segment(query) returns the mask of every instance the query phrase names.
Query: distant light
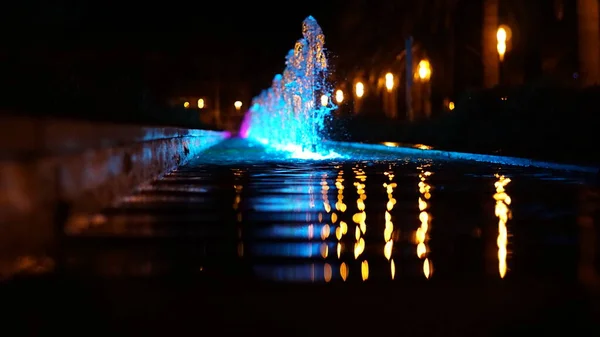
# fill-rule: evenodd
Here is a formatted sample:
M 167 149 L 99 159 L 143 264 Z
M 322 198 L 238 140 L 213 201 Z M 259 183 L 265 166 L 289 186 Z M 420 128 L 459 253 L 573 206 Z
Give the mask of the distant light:
M 385 76 L 385 85 L 388 91 L 389 92 L 391 92 L 393 90 L 394 86 L 394 75 L 391 73 L 387 73 Z
M 342 103 L 344 99 L 344 94 L 342 90 L 337 90 L 335 94 L 335 98 L 337 103 Z
M 205 103 L 204 99 L 200 98 L 197 103 L 198 103 L 198 107 L 199 109 L 203 109 L 205 107 Z
M 504 27 L 499 27 L 497 33 L 497 38 L 498 42 L 506 42 L 507 38 L 507 33 Z
M 507 51 L 507 43 L 511 38 L 512 33 L 510 28 L 506 25 L 502 25 L 498 28 L 496 36 L 497 40 L 497 50 L 499 55 L 500 61 L 504 61 L 504 56 Z
M 321 105 L 325 107 L 326 106 L 328 105 L 329 101 L 329 99 L 327 95 L 322 95 L 320 99 L 321 103 Z
M 361 82 L 357 82 L 355 86 L 355 93 L 358 98 L 359 98 L 363 97 L 364 93 L 364 84 Z
M 429 61 L 427 60 L 421 60 L 418 65 L 418 75 L 421 80 L 425 81 L 430 79 L 431 75 L 431 66 Z
M 185 103 L 184 101 L 184 108 L 189 108 L 190 104 L 190 103 L 186 101 Z
M 234 108 L 235 106 L 236 110 L 240 110 L 242 106 L 243 105 L 241 101 L 235 101 L 234 104 Z
M 450 111 L 454 110 L 455 107 L 455 103 L 454 102 L 450 102 L 448 105 L 448 107 Z

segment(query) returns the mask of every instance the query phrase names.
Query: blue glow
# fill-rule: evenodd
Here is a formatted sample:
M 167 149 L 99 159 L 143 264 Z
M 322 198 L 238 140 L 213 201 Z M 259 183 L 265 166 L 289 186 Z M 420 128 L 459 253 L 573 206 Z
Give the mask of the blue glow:
M 265 265 L 255 266 L 253 269 L 256 274 L 261 278 L 273 281 L 302 282 L 325 282 L 324 263 L 313 263 L 311 264 L 285 265 Z M 332 275 L 332 279 L 338 279 L 340 275 Z M 335 268 L 339 268 L 336 264 Z
M 240 131 L 240 135 L 257 141 L 274 150 L 290 153 L 291 158 L 321 160 L 341 157 L 341 155 L 323 148 L 323 143 L 325 120 L 337 106 L 332 101 L 332 87 L 327 83 L 328 69 L 323 32 L 314 18 L 310 16 L 303 21 L 303 37 L 297 41 L 294 47 L 288 54 L 286 58 L 286 66 L 283 74 L 278 74 L 273 78 L 272 86 L 253 99 L 250 109 L 246 114 Z M 326 102 L 322 102 L 323 95 L 327 97 Z
M 325 225 L 323 224 L 316 224 L 312 225 L 275 225 L 265 228 L 257 228 L 254 235 L 259 238 L 266 238 L 289 239 L 311 239 L 315 237 L 315 233 L 320 233 Z M 329 248 L 335 248 L 334 246 Z
M 260 243 L 252 245 L 250 249 L 252 256 L 269 257 L 284 257 L 303 258 L 320 257 L 321 246 L 323 245 L 323 241 L 317 241 L 313 242 L 278 243 Z M 326 243 L 330 249 L 334 249 L 336 244 L 334 243 Z
M 258 212 L 288 212 L 286 211 L 298 212 L 315 211 L 315 201 L 305 196 L 297 196 L 296 198 L 288 196 L 282 196 L 280 197 L 272 196 L 258 198 L 249 200 L 254 210 Z

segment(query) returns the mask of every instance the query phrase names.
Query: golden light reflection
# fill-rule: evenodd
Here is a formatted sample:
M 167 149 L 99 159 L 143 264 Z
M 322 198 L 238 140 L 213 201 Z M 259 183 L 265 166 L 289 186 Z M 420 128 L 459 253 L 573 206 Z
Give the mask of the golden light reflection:
M 431 221 L 431 217 L 428 211 L 429 206 L 428 201 L 431 196 L 431 187 L 427 182 L 427 178 L 432 175 L 432 173 L 421 169 L 418 186 L 420 195 L 418 201 L 419 215 L 420 227 L 416 230 L 415 237 L 415 243 L 417 244 L 416 253 L 419 259 L 423 259 L 423 273 L 428 280 L 432 273 L 432 265 L 430 260 L 428 257 L 428 251 L 427 242 L 429 238 L 429 232 Z
M 367 261 L 366 260 L 361 263 L 361 270 L 362 280 L 365 281 L 368 279 L 369 275 L 369 266 Z
M 324 276 L 325 282 L 330 282 L 332 278 L 332 269 L 331 265 L 326 263 L 324 266 Z
M 337 192 L 337 200 L 335 204 L 335 209 L 342 213 L 346 211 L 346 206 L 343 201 L 344 197 L 344 187 L 343 170 L 340 169 L 336 178 L 335 185 Z M 335 230 L 335 234 L 338 241 L 336 247 L 336 251 L 338 259 L 340 259 L 343 248 L 341 241 L 343 235 L 347 234 L 348 228 L 346 222 L 340 220 Z M 338 221 L 338 217 L 336 212 L 331 212 L 331 223 L 333 227 Z
M 347 207 L 344 203 L 343 198 L 344 200 L 344 186 L 343 181 L 344 183 L 343 174 L 343 170 L 340 170 L 336 179 L 336 183 L 335 183 L 337 191 L 338 191 L 337 201 L 335 205 L 336 210 L 337 210 L 344 213 L 347 208 Z
M 344 282 L 345 281 L 346 281 L 349 274 L 349 271 L 347 266 L 346 263 L 342 262 L 340 266 L 340 274 Z
M 432 147 L 427 145 L 421 144 L 415 144 L 414 147 L 423 150 L 427 150 L 432 149 Z
M 327 180 L 327 174 L 324 174 L 322 178 L 321 185 L 321 189 L 323 201 L 324 208 L 327 213 L 331 213 L 331 206 L 329 202 L 328 196 L 329 188 Z
M 360 168 L 354 166 L 353 171 L 356 180 L 354 183 L 358 197 L 356 203 L 358 212 L 352 216 L 352 221 L 356 224 L 355 231 L 355 238 L 356 242 L 354 248 L 354 255 L 356 260 L 364 252 L 365 246 L 365 242 L 361 235 L 365 233 L 367 229 L 366 222 L 366 216 L 364 199 L 366 201 L 366 194 L 365 190 L 366 186 L 365 182 L 367 178 L 366 173 Z
M 389 262 L 390 260 L 390 266 L 391 278 L 394 279 L 395 277 L 395 264 L 392 258 L 393 246 L 393 242 L 392 235 L 394 231 L 394 225 L 392 221 L 392 217 L 391 212 L 397 202 L 393 195 L 394 188 L 398 186 L 393 180 L 395 176 L 392 169 L 392 166 L 390 165 L 387 171 L 383 174 L 388 178 L 388 182 L 383 182 L 383 187 L 385 188 L 388 199 L 386 206 L 385 214 L 384 219 L 385 219 L 384 230 L 384 255 Z
M 327 243 L 322 243 L 320 249 L 321 256 L 324 258 L 326 258 L 328 257 L 328 253 L 329 251 Z
M 508 220 L 512 218 L 512 214 L 509 207 L 511 203 L 511 199 L 506 192 L 505 187 L 511 182 L 510 178 L 506 178 L 505 176 L 496 174 L 497 181 L 494 184 L 496 191 L 493 197 L 496 202 L 495 207 L 495 215 L 498 219 L 498 235 L 497 239 L 498 253 L 498 264 L 500 278 L 504 278 L 507 272 L 507 257 L 508 253 L 507 248 L 508 241 L 507 224 Z

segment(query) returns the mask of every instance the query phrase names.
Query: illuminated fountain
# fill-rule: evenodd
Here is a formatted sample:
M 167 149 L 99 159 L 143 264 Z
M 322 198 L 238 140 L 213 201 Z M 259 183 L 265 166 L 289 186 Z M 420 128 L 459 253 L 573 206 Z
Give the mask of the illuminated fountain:
M 340 157 L 335 153 L 325 150 L 321 145 L 324 134 L 325 119 L 336 106 L 332 102 L 332 88 L 327 84 L 328 67 L 324 45 L 324 35 L 319 25 L 313 17 L 309 16 L 303 22 L 302 32 L 303 36 L 288 53 L 284 72 L 275 76 L 271 87 L 253 99 L 252 105 L 246 114 L 240 130 L 240 136 L 255 140 L 273 149 L 290 152 L 294 158 L 321 159 Z

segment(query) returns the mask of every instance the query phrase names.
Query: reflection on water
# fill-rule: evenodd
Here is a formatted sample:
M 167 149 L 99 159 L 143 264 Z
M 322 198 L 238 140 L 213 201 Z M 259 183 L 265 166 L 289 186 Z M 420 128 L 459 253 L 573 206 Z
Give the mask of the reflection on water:
M 141 274 L 198 273 L 228 277 L 294 282 L 363 282 L 370 283 L 409 280 L 420 282 L 431 279 L 441 282 L 448 279 L 465 280 L 488 276 L 481 261 L 491 247 L 494 278 L 505 277 L 510 268 L 510 282 L 522 277 L 543 279 L 557 270 L 579 282 L 587 275 L 596 275 L 598 259 L 593 238 L 597 236 L 594 211 L 583 211 L 576 206 L 582 186 L 594 191 L 586 181 L 572 176 L 553 177 L 546 172 L 503 168 L 500 175 L 497 167 L 403 160 L 372 162 L 234 162 L 230 157 L 239 152 L 212 153 L 207 159 L 179 169 L 140 190 L 116 207 L 108 209 L 100 215 L 82 218 L 66 232 L 67 269 L 113 275 L 118 271 L 147 271 Z M 541 256 L 551 251 L 578 251 L 577 261 L 563 258 L 541 263 Z M 493 184 L 494 217 L 491 212 L 490 188 Z M 229 158 L 225 165 L 221 163 L 219 155 Z M 488 237 L 474 234 L 479 232 L 491 233 Z
M 431 187 L 426 180 L 433 174 L 429 171 L 425 171 L 426 167 L 420 167 L 418 187 L 419 191 L 418 205 L 419 209 L 419 217 L 420 225 L 415 234 L 415 240 L 417 245 L 416 252 L 418 258 L 423 260 L 423 266 L 422 268 L 424 276 L 429 279 L 432 273 L 432 264 L 429 257 L 427 242 L 429 239 L 429 233 L 431 221 L 431 216 L 428 210 L 429 205 L 428 202 L 431 197 Z
M 356 189 L 357 195 L 356 206 L 357 212 L 352 216 L 352 220 L 355 224 L 355 239 L 356 241 L 354 245 L 354 257 L 357 261 L 365 250 L 366 243 L 364 236 L 367 230 L 366 221 L 365 201 L 367 197 L 365 190 L 367 177 L 364 171 L 357 166 L 352 169 L 355 177 L 354 185 Z M 361 263 L 361 272 L 362 280 L 365 281 L 369 278 L 369 267 L 368 262 L 365 258 Z
M 508 237 L 507 222 L 513 217 L 509 207 L 511 203 L 511 199 L 506 192 L 505 188 L 511 181 L 510 179 L 505 177 L 506 176 L 496 174 L 497 181 L 494 184 L 496 191 L 494 195 L 494 200 L 496 201 L 495 208 L 495 215 L 498 219 L 498 234 L 497 238 L 498 254 L 498 264 L 499 274 L 501 278 L 505 277 L 507 270 L 507 260 L 508 250 L 507 252 Z
M 335 210 L 343 214 L 346 210 L 347 207 L 344 203 L 344 180 L 343 176 L 344 172 L 342 169 L 339 169 L 335 181 L 335 185 L 337 193 L 335 206 Z M 342 238 L 348 231 L 348 226 L 344 220 L 340 220 L 336 227 L 335 231 L 337 242 L 336 246 L 337 256 L 338 260 L 341 259 L 341 255 L 343 250 Z M 343 281 L 347 280 L 349 273 L 348 267 L 345 262 L 341 262 L 340 267 L 340 275 Z M 333 226 L 338 221 L 338 217 L 336 212 L 332 212 L 331 217 L 331 222 Z
M 390 262 L 390 267 L 391 277 L 392 281 L 395 278 L 396 268 L 394 260 L 392 259 L 393 243 L 392 237 L 394 230 L 394 226 L 392 221 L 392 217 L 391 213 L 396 203 L 396 199 L 394 199 L 393 195 L 394 189 L 397 185 L 393 180 L 395 175 L 392 169 L 392 165 L 389 165 L 388 171 L 385 171 L 384 174 L 390 180 L 382 184 L 385 189 L 388 197 L 387 205 L 386 203 L 385 217 L 384 232 L 383 234 L 385 242 L 383 252 L 386 259 Z

